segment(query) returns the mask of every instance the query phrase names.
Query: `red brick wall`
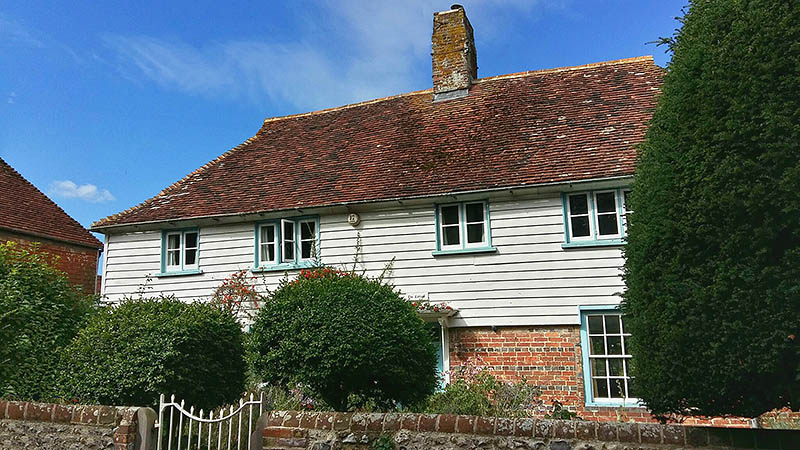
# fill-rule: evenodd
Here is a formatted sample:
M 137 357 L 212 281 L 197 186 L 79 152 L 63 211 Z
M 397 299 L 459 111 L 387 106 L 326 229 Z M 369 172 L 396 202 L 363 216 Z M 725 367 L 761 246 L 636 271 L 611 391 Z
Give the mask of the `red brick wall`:
M 66 273 L 70 282 L 81 286 L 87 294 L 95 293 L 98 257 L 98 250 L 86 247 L 59 242 L 0 230 L 0 242 L 13 241 L 27 245 L 38 242 L 40 250 L 53 256 L 54 265 L 60 270 Z
M 550 406 L 555 399 L 585 419 L 598 421 L 657 422 L 645 408 L 633 407 L 585 407 L 585 401 L 579 325 L 564 326 L 499 327 L 494 331 L 487 327 L 449 328 L 450 348 L 450 368 L 452 372 L 463 364 L 477 363 L 490 371 L 500 379 L 517 381 L 522 379 L 541 388 L 545 406 Z M 750 427 L 750 418 L 684 418 L 683 423 L 687 424 L 738 427 Z

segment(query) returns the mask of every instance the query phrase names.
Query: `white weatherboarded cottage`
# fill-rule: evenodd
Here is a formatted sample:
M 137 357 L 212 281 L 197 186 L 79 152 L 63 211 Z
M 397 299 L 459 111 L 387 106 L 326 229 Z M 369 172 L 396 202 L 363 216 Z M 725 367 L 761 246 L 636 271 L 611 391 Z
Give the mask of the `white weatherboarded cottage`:
M 610 407 L 633 404 L 634 393 L 629 392 L 624 328 L 618 311 L 625 226 L 626 194 L 634 169 L 635 144 L 642 141 L 658 93 L 662 71 L 647 57 L 477 79 L 472 29 L 462 7 L 434 14 L 434 88 L 332 109 L 266 120 L 256 135 L 136 207 L 96 222 L 91 230 L 106 234 L 102 293 L 111 302 L 134 294 L 146 284 L 148 294 L 166 294 L 189 300 L 208 298 L 224 279 L 239 270 L 249 270 L 270 286 L 319 260 L 327 265 L 352 267 L 356 248 L 360 248 L 358 268 L 377 276 L 391 260 L 395 262 L 389 280 L 410 298 L 447 303 L 458 312 L 442 320 L 442 368 L 448 370 L 476 357 L 502 378 L 524 378 L 543 387 L 544 396 L 572 406 L 585 416 L 613 414 Z

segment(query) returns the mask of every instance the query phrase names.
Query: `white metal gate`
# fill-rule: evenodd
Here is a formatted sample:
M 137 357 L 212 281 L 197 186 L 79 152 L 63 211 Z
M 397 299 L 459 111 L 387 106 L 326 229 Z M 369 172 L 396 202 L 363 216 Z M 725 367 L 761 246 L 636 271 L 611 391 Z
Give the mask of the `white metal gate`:
M 264 396 L 262 392 L 257 399 L 251 393 L 249 399 L 240 399 L 238 407 L 234 405 L 217 411 L 217 418 L 212 410 L 206 414 L 202 409 L 195 415 L 194 405 L 188 409 L 183 400 L 177 402 L 173 394 L 167 402 L 164 394 L 160 394 L 158 421 L 155 426 L 157 450 L 199 449 L 212 450 L 250 449 L 253 426 L 263 412 L 264 406 Z M 257 407 L 258 414 L 254 416 L 254 412 Z M 241 434 L 246 430 L 246 437 Z

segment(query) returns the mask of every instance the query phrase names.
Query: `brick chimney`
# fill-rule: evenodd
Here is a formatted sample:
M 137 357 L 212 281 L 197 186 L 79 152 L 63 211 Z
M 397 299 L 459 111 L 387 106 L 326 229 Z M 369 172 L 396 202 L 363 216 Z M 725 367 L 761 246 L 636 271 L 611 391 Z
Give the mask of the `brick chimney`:
M 477 67 L 476 54 L 472 27 L 462 5 L 453 5 L 450 10 L 434 13 L 432 43 L 432 67 L 434 95 L 434 101 L 444 100 L 466 96 L 473 80 L 477 79 Z

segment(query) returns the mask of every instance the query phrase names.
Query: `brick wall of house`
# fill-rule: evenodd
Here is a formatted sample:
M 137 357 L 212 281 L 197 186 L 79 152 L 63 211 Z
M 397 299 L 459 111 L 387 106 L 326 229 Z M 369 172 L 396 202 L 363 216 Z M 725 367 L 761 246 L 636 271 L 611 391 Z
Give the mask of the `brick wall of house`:
M 37 242 L 41 251 L 53 256 L 54 265 L 60 270 L 67 274 L 69 281 L 73 284 L 80 285 L 87 294 L 95 293 L 98 260 L 99 256 L 98 249 L 65 243 L 8 231 L 0 229 L 0 242 L 15 241 L 26 246 Z
M 475 364 L 483 366 L 500 379 L 516 381 L 523 379 L 541 388 L 544 403 L 540 416 L 547 412 L 554 401 L 560 402 L 586 420 L 636 422 L 657 422 L 645 408 L 635 407 L 585 407 L 581 345 L 579 325 L 564 326 L 498 327 L 495 332 L 489 327 L 449 328 L 450 352 L 450 370 L 455 371 L 464 364 Z M 751 418 L 683 418 L 683 424 L 735 427 L 751 427 Z

